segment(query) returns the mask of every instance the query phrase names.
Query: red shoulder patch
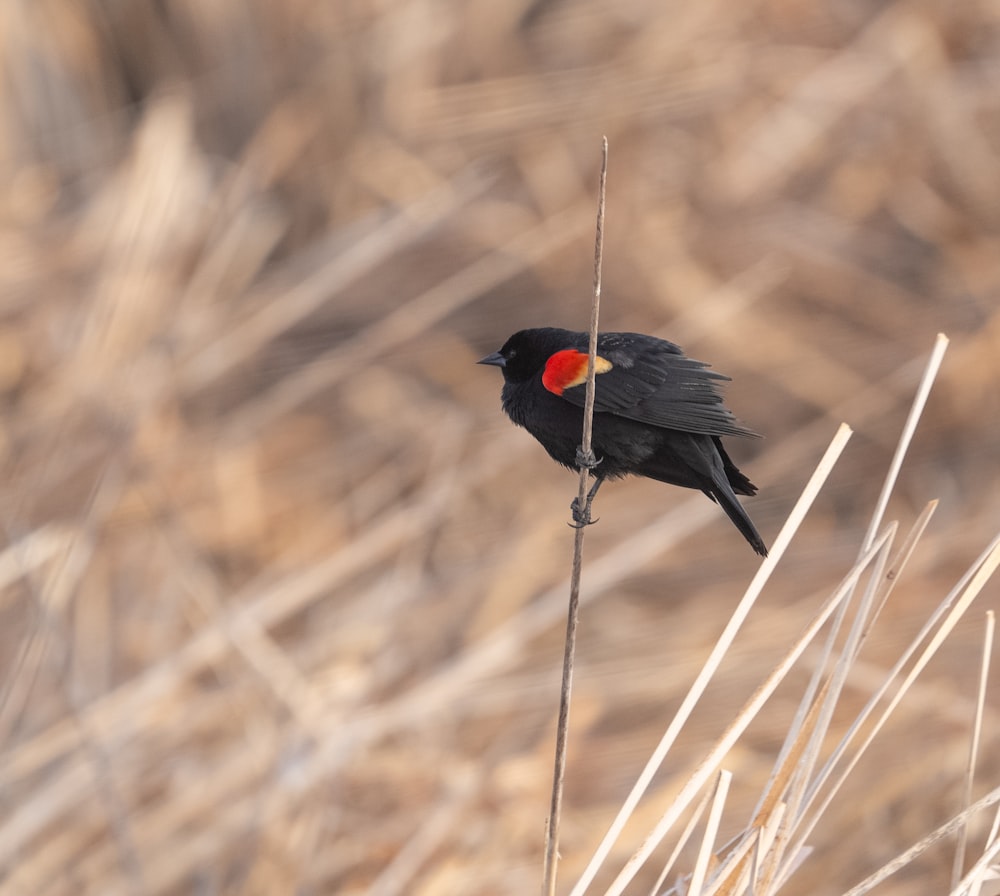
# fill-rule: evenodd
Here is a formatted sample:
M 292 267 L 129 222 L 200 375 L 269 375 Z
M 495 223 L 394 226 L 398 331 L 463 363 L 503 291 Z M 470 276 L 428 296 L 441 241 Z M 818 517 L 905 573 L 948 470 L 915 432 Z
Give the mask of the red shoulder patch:
M 547 360 L 542 376 L 542 383 L 546 389 L 556 395 L 561 396 L 566 389 L 586 383 L 588 363 L 588 354 L 574 349 L 567 349 L 555 353 Z M 597 355 L 595 363 L 595 373 L 600 374 L 611 370 L 613 365 L 605 358 Z

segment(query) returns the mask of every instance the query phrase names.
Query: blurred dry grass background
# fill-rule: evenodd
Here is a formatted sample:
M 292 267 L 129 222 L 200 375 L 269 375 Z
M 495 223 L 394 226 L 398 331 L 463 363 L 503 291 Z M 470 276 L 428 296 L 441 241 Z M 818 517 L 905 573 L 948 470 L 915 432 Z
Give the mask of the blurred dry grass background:
M 523 325 L 586 325 L 600 135 L 611 141 L 603 327 L 663 333 L 733 377 L 729 404 L 768 439 L 731 448 L 762 492 L 748 509 L 770 541 L 841 418 L 857 433 L 645 810 L 651 818 L 853 558 L 933 334 L 945 330 L 954 341 L 889 513 L 906 525 L 929 498 L 942 499 L 929 533 L 850 684 L 857 703 L 993 533 L 1000 517 L 1000 9 L 992 3 L 585 0 L 126 3 L 13 0 L 0 6 L 0 372 L 3 552 L 0 556 L 0 888 L 4 894 L 227 893 L 495 894 L 539 887 L 571 535 L 565 524 L 576 483 L 499 413 L 499 377 L 472 364 Z M 701 496 L 637 480 L 606 489 L 588 543 L 560 874 L 568 881 L 590 854 L 758 561 L 718 510 Z M 975 614 L 828 813 L 794 893 L 838 894 L 958 810 L 981 631 Z M 750 810 L 799 695 L 783 688 L 731 759 L 738 803 Z M 952 854 L 940 848 L 879 892 L 929 894 L 946 883 Z M 982 776 L 1000 777 L 996 705 L 988 712 Z

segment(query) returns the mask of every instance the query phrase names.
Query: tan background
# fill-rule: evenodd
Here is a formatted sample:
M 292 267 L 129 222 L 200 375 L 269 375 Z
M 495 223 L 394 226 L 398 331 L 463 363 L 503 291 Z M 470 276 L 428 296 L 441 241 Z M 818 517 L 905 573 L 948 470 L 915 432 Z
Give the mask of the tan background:
M 617 868 L 704 750 L 854 559 L 925 358 L 939 330 L 954 340 L 889 510 L 905 529 L 930 498 L 942 502 L 845 695 L 842 725 L 997 528 L 1000 443 L 1000 10 L 987 2 L 587 2 L 583 0 L 107 3 L 13 0 L 0 7 L 0 370 L 3 540 L 0 616 L 0 888 L 6 893 L 524 893 L 539 887 L 571 534 L 565 523 L 576 482 L 500 414 L 498 372 L 472 365 L 521 326 L 583 326 L 588 316 L 598 140 L 611 140 L 603 326 L 664 334 L 734 378 L 728 403 L 767 440 L 729 446 L 762 493 L 746 505 L 770 543 L 841 419 L 857 432 L 614 861 Z M 588 549 L 562 852 L 564 884 L 586 861 L 758 563 L 723 515 L 700 495 L 633 480 L 602 491 Z M 788 892 L 838 894 L 958 810 L 984 608 L 999 604 L 993 584 L 815 832 L 815 851 Z M 745 824 L 809 670 L 809 659 L 726 762 L 737 776 L 725 836 Z M 950 845 L 889 881 L 884 893 L 937 893 L 950 871 Z M 1000 777 L 994 703 L 977 794 Z

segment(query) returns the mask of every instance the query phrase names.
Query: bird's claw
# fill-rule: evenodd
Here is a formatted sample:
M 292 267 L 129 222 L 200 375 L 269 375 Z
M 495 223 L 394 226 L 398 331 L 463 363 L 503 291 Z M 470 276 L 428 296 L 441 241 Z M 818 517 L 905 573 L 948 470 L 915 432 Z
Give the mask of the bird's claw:
M 578 495 L 571 504 L 571 509 L 574 522 L 569 524 L 574 528 L 579 529 L 592 524 L 598 520 L 591 520 L 591 508 L 597 493 L 603 481 L 603 477 L 595 475 L 595 482 L 585 496 Z M 587 460 L 592 468 L 601 462 L 593 458 L 592 452 L 588 458 L 578 449 L 578 461 Z
M 570 505 L 573 518 L 573 522 L 568 524 L 571 528 L 580 529 L 593 524 L 599 521 L 599 519 L 591 519 L 591 509 L 593 497 L 589 495 L 581 508 L 579 498 L 575 498 Z
M 578 446 L 576 450 L 576 461 L 578 468 L 584 468 L 591 470 L 595 468 L 602 462 L 603 458 L 597 458 L 592 451 L 584 452 L 581 446 Z

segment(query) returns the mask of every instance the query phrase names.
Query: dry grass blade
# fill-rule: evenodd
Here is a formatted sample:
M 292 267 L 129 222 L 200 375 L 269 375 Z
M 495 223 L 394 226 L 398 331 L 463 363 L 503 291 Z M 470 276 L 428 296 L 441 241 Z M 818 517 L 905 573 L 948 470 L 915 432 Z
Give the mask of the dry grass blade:
M 695 829 L 703 817 L 712 797 L 712 791 L 706 791 L 692 813 L 687 823 L 679 836 L 656 881 L 650 891 L 649 896 L 658 896 L 667 877 L 671 872 L 681 852 L 689 841 Z
M 944 357 L 949 341 L 945 335 L 939 333 L 917 390 L 879 497 L 863 543 L 862 551 L 871 542 L 879 528 L 902 465 Z
M 989 668 L 993 649 L 995 625 L 995 613 L 991 610 L 986 613 L 986 622 L 984 628 L 984 638 L 975 712 L 970 738 L 969 753 L 966 769 L 963 797 L 963 809 L 967 809 L 972 800 L 973 781 L 976 767 L 982 732 L 983 715 L 985 707 Z M 961 878 L 964 865 L 968 833 L 968 825 L 963 825 L 959 832 L 953 868 L 952 889 L 956 889 Z
M 756 877 L 755 869 L 762 852 L 769 848 L 775 832 L 775 826 L 771 825 L 763 829 L 755 828 L 721 859 L 719 867 L 714 873 L 704 892 L 704 896 L 717 896 L 717 894 L 732 894 L 746 889 L 748 882 Z M 781 817 L 781 806 L 774 815 Z
M 937 499 L 928 502 L 911 527 L 906 537 L 886 569 L 876 592 L 876 602 L 867 624 L 869 629 L 874 623 L 899 580 L 918 543 L 938 506 Z M 868 633 L 867 628 L 862 636 L 862 642 Z
M 710 863 L 714 861 L 715 844 L 733 775 L 722 768 L 718 774 L 712 796 L 711 806 L 702 840 L 696 858 L 694 868 L 688 890 L 691 896 L 702 896 L 705 880 L 709 870 Z

